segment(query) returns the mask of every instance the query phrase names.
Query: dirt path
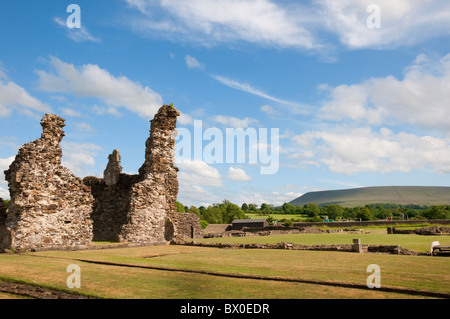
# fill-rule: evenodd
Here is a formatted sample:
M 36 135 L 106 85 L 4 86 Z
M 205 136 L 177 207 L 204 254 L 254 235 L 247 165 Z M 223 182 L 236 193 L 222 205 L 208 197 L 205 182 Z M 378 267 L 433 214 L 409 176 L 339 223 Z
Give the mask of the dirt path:
M 12 283 L 8 282 L 0 281 L 0 292 L 18 296 L 24 296 L 36 299 L 93 299 L 93 298 L 77 294 L 72 294 L 46 288 L 30 285 L 19 283 Z

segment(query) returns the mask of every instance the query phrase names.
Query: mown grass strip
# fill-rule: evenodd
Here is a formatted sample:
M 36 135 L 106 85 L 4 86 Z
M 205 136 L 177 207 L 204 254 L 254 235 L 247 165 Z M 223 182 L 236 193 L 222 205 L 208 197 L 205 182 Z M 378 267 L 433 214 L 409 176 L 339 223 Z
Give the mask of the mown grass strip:
M 318 285 L 367 290 L 372 290 L 366 286 L 368 285 L 330 281 L 312 280 L 296 278 L 290 278 L 275 276 L 262 276 L 247 274 L 235 274 L 211 271 L 176 268 L 159 266 L 145 265 L 141 265 L 94 260 L 90 259 L 70 258 L 70 259 L 82 262 L 101 265 L 122 267 L 146 269 L 162 271 L 190 273 L 206 275 L 239 279 L 246 279 L 283 282 L 298 283 Z M 383 286 L 375 289 L 378 291 L 403 294 L 426 297 L 450 299 L 450 294 L 446 293 L 426 291 L 404 288 L 391 287 L 387 286 Z M 36 257 L 55 258 L 57 257 L 45 256 L 33 256 Z M 59 260 L 62 257 L 58 257 Z

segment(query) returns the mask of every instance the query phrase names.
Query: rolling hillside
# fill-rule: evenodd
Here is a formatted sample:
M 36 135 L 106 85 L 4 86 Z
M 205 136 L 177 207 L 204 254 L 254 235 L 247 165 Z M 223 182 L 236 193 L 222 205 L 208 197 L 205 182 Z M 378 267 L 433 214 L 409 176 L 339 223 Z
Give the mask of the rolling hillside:
M 348 207 L 363 206 L 367 204 L 382 203 L 406 204 L 429 205 L 435 205 L 450 204 L 450 187 L 413 186 L 383 186 L 379 187 L 367 187 L 351 189 L 323 191 L 311 192 L 305 194 L 290 202 L 292 205 L 303 205 L 314 202 L 322 206 L 328 204 L 337 204 L 344 207 Z

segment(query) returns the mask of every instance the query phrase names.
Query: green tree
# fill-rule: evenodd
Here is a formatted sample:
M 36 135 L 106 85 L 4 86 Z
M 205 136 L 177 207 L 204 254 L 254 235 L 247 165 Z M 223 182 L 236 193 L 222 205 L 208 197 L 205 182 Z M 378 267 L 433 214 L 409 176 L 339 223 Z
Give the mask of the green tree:
M 203 217 L 203 219 L 209 223 L 210 224 L 222 224 L 222 215 L 221 211 L 218 206 L 213 205 L 209 205 L 205 210 Z
M 200 211 L 199 209 L 194 206 L 191 206 L 188 211 L 189 213 L 193 213 L 199 216 L 201 216 Z
M 310 204 L 305 204 L 303 207 L 303 212 L 309 217 L 314 217 L 320 215 L 321 211 L 320 207 L 315 203 L 308 203 Z
M 341 206 L 334 204 L 330 204 L 332 205 L 328 205 L 323 208 L 323 213 L 327 215 L 329 219 L 335 220 L 342 217 L 343 215 L 344 210 Z
M 446 206 L 438 206 L 434 205 L 429 210 L 424 213 L 424 216 L 429 219 L 447 219 L 450 217 L 450 213 L 449 208 L 448 210 Z
M 186 212 L 185 207 L 183 204 L 178 201 L 176 201 L 176 204 L 177 212 Z
M 198 207 L 198 208 L 200 212 L 200 216 L 203 217 L 204 215 L 205 210 L 206 212 L 206 208 L 203 206 L 202 206 Z
M 208 226 L 208 222 L 204 220 L 201 220 L 200 223 L 202 229 L 204 229 Z
M 295 214 L 295 206 L 289 203 L 285 202 L 281 207 L 281 211 L 286 214 Z
M 245 214 L 238 205 L 232 203 L 228 200 L 224 200 L 221 204 L 218 205 L 222 215 L 222 219 L 223 223 L 231 223 L 235 219 L 244 219 L 248 217 Z
M 247 203 L 243 203 L 241 207 L 241 209 L 245 212 L 249 210 L 249 205 Z
M 357 207 L 355 215 L 356 218 L 364 221 L 373 220 L 375 219 L 373 214 L 371 210 L 367 207 Z

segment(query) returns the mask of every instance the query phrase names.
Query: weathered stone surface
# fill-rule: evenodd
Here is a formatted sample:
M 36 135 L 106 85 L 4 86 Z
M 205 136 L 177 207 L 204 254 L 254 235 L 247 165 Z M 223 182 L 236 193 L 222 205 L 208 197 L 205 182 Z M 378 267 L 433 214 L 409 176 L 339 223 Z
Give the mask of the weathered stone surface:
M 43 132 L 40 138 L 23 146 L 5 175 L 9 184 L 11 199 L 7 215 L 0 207 L 0 249 L 35 250 L 68 248 L 72 249 L 83 248 L 93 240 L 104 240 L 143 244 L 163 244 L 175 237 L 184 237 L 197 238 L 203 236 L 199 217 L 194 214 L 185 214 L 181 215 L 176 212 L 176 202 L 178 191 L 177 169 L 174 164 L 175 133 L 177 117 L 180 113 L 172 106 L 163 105 L 151 122 L 150 136 L 146 142 L 145 160 L 137 175 L 122 174 L 119 151 L 114 150 L 109 159 L 103 178 L 87 177 L 82 180 L 61 165 L 62 151 L 59 144 L 64 136 L 64 120 L 56 115 L 46 114 L 41 121 Z
M 176 236 L 181 239 L 189 238 L 192 239 L 199 238 L 203 238 L 204 232 L 201 226 L 200 221 L 200 217 L 193 213 L 179 213 L 175 212 L 170 214 L 170 218 L 173 223 L 176 230 Z
M 110 240 L 134 243 L 164 243 L 180 233 L 180 236 L 190 235 L 192 231 L 198 237 L 201 233 L 200 220 L 195 217 L 177 219 L 176 202 L 178 191 L 177 169 L 174 164 L 175 133 L 177 117 L 179 113 L 173 106 L 163 105 L 151 121 L 150 136 L 146 142 L 145 160 L 137 175 L 122 174 L 120 164 L 120 154 L 115 150 L 109 157 L 109 161 L 104 173 L 104 178 L 88 177 L 84 179 L 85 184 L 91 187 L 95 200 L 92 217 L 94 222 L 94 240 Z
M 7 207 L 4 203 L 2 198 L 0 198 L 0 251 L 6 247 L 9 247 L 11 239 L 10 237 L 10 233 L 6 228 L 7 208 Z
M 387 230 L 387 234 L 407 234 L 428 235 L 446 235 L 450 234 L 450 227 L 442 226 L 429 226 L 431 227 L 426 227 L 415 229 L 401 229 L 394 227 L 388 227 Z
M 122 169 L 120 161 L 121 161 L 121 158 L 118 150 L 114 150 L 112 154 L 110 154 L 108 159 L 109 159 L 107 166 L 104 172 L 104 177 L 105 183 L 107 186 L 111 186 L 115 184 L 119 181 L 120 174 L 122 173 Z
M 0 223 L 1 225 L 2 221 L 6 220 L 6 217 L 7 207 L 4 203 L 4 202 L 2 198 L 0 198 Z
M 170 213 L 176 212 L 176 202 L 179 186 L 177 176 L 178 168 L 174 166 L 175 158 L 174 154 L 175 144 L 176 122 L 180 113 L 173 106 L 165 105 L 159 109 L 151 123 L 150 136 L 146 142 L 145 162 L 139 170 L 139 181 L 131 186 L 131 197 L 127 221 L 122 227 L 119 236 L 119 241 L 132 242 L 145 242 L 166 241 L 171 240 L 172 233 L 166 229 L 174 228 L 173 236 L 177 231 L 170 219 Z
M 82 180 L 74 175 L 66 168 L 61 165 L 62 151 L 59 144 L 64 136 L 64 119 L 52 114 L 46 114 L 41 121 L 43 132 L 40 138 L 21 147 L 15 159 L 5 174 L 9 187 L 11 199 L 3 233 L 7 233 L 9 238 L 3 238 L 3 244 L 9 246 L 4 248 L 22 250 L 27 250 L 37 248 L 49 248 L 63 246 L 81 246 L 89 244 L 92 238 L 92 224 L 90 216 L 93 198 L 88 187 L 83 184 Z

